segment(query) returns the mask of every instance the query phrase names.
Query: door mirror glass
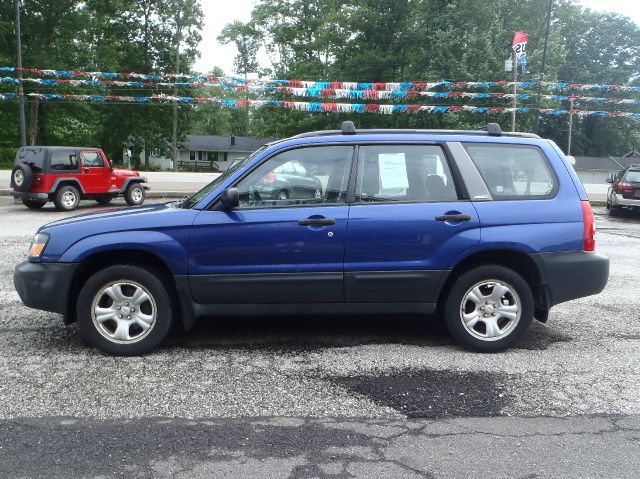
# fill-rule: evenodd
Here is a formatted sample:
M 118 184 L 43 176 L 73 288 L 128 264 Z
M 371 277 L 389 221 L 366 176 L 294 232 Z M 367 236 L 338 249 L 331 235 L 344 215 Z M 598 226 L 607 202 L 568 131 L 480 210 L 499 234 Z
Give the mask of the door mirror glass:
M 228 188 L 223 191 L 221 197 L 221 201 L 222 205 L 225 210 L 230 210 L 238 206 L 239 206 L 239 192 L 237 188 Z

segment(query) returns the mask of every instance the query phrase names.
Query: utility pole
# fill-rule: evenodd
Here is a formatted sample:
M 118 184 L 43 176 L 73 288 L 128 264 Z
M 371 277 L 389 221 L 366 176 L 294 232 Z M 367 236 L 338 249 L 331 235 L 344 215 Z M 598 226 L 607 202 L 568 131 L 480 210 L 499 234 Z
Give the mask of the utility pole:
M 513 97 L 512 101 L 511 124 L 511 131 L 514 132 L 516 131 L 516 119 L 517 97 L 516 99 L 517 91 L 517 87 L 518 67 L 517 58 L 515 50 L 512 52 L 513 74 L 513 87 L 512 91 Z
M 569 118 L 568 143 L 567 146 L 567 156 L 571 155 L 572 133 L 573 119 L 573 115 L 574 99 L 570 97 Z
M 24 98 L 22 66 L 21 36 L 20 17 L 20 0 L 15 0 L 15 17 L 16 47 L 17 51 L 16 60 L 16 67 L 18 75 L 19 117 L 20 132 L 21 142 L 21 146 L 26 146 L 26 130 L 25 121 Z
M 544 45 L 542 61 L 540 82 L 539 84 L 536 111 L 534 133 L 539 134 L 540 118 L 541 99 L 542 89 L 542 84 L 545 79 L 545 72 L 547 56 L 549 34 L 550 32 L 551 14 L 552 12 L 553 0 L 549 0 L 548 6 L 546 31 Z
M 177 132 L 178 110 L 177 100 L 174 100 L 173 107 L 172 141 L 172 154 L 173 172 L 178 172 Z M 182 20 L 179 11 L 178 13 L 176 24 L 176 56 L 175 60 L 176 66 L 176 76 L 174 79 L 174 87 L 173 94 L 175 98 L 178 94 L 177 87 L 178 76 L 180 72 L 180 50 L 181 34 Z

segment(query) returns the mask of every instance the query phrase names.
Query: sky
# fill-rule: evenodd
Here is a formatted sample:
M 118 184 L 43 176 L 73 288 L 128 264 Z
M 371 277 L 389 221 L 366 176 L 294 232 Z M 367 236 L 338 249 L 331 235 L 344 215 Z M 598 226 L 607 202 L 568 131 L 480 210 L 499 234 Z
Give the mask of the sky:
M 215 66 L 220 66 L 228 75 L 233 73 L 233 60 L 236 53 L 235 47 L 231 44 L 227 45 L 220 45 L 216 39 L 225 25 L 236 20 L 245 22 L 250 19 L 250 15 L 256 0 L 202 0 L 202 7 L 205 15 L 202 36 L 202 41 L 200 45 L 201 56 L 194 66 L 194 70 L 201 72 L 208 72 Z M 588 8 L 600 11 L 611 11 L 629 16 L 640 25 L 640 0 L 580 0 L 579 3 Z M 267 67 L 267 60 L 262 54 L 260 60 Z

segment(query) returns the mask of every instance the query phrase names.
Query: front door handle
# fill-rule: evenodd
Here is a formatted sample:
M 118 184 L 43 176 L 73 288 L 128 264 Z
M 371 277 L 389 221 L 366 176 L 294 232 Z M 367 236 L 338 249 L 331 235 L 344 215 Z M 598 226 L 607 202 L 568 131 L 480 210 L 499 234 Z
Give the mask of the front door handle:
M 327 218 L 323 217 L 319 218 L 311 218 L 299 219 L 297 223 L 301 226 L 326 226 L 335 225 L 336 223 L 335 218 Z
M 454 222 L 458 222 L 467 221 L 471 220 L 471 216 L 466 214 L 458 213 L 456 214 L 448 214 L 440 215 L 435 217 L 436 221 Z

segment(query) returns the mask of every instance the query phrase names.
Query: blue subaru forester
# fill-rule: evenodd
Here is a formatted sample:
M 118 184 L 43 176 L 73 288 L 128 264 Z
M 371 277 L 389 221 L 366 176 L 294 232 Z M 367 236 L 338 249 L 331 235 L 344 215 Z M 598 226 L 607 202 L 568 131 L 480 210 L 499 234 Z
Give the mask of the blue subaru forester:
M 188 330 L 197 318 L 233 315 L 278 314 L 367 314 L 436 313 L 443 317 L 453 337 L 474 351 L 495 352 L 509 347 L 525 335 L 534 318 L 545 322 L 552 305 L 600 292 L 607 285 L 609 260 L 595 253 L 594 218 L 583 185 L 559 148 L 552 142 L 530 134 L 501 132 L 498 124 L 489 124 L 483 131 L 355 130 L 352 122 L 344 122 L 341 130 L 312 132 L 265 145 L 191 197 L 177 202 L 114 210 L 57 221 L 41 227 L 31 243 L 28 260 L 15 267 L 14 283 L 26 306 L 63 314 L 67 324 L 76 320 L 85 339 L 102 350 L 115 355 L 139 355 L 154 349 L 165 337 L 174 321 Z

